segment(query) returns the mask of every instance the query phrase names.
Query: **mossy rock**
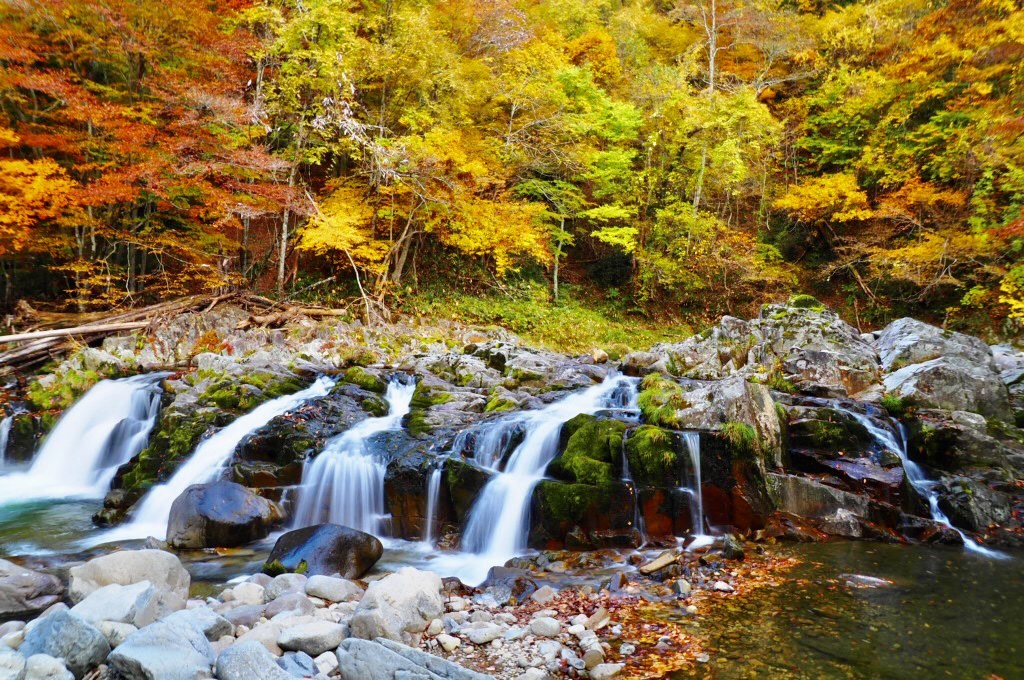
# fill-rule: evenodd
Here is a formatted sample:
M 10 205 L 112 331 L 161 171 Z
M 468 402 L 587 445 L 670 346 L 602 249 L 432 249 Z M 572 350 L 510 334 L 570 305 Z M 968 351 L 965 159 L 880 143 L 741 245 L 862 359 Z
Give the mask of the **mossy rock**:
M 749 461 L 754 461 L 758 460 L 761 447 L 759 443 L 756 431 L 750 424 L 739 422 L 725 422 L 719 431 L 723 439 L 728 443 L 730 451 L 734 459 Z
M 486 413 L 511 411 L 516 409 L 518 405 L 515 401 L 498 395 L 495 395 L 490 398 L 485 407 L 484 412 Z
M 417 436 L 428 434 L 433 429 L 427 421 L 427 412 L 431 407 L 450 402 L 454 397 L 448 392 L 430 389 L 421 382 L 417 385 L 410 403 L 410 411 L 403 421 L 403 425 L 412 435 Z
M 819 410 L 813 413 L 816 417 L 796 419 L 788 425 L 788 433 L 791 446 L 826 451 L 850 451 L 863 450 L 869 447 L 873 441 L 872 436 L 862 424 L 846 414 L 828 410 Z
M 626 453 L 632 477 L 638 485 L 665 488 L 674 488 L 680 485 L 682 477 L 681 470 L 680 442 L 676 433 L 654 425 L 641 425 L 628 434 L 626 441 Z
M 360 366 L 354 366 L 344 371 L 343 380 L 348 383 L 356 385 L 366 390 L 382 394 L 386 392 L 387 388 L 387 383 Z
M 610 499 L 608 488 L 578 483 L 568 483 L 546 480 L 540 483 L 535 491 L 544 522 L 547 526 L 579 524 L 586 521 L 587 517 L 607 510 Z
M 548 470 L 553 476 L 578 483 L 601 486 L 610 484 L 616 477 L 616 473 L 621 474 L 621 464 L 623 440 L 627 425 L 621 421 L 610 419 L 596 419 L 592 418 L 588 421 L 580 421 L 577 416 L 572 425 L 568 424 L 573 430 L 566 442 L 563 453 L 551 462 Z
M 802 309 L 807 309 L 817 311 L 822 311 L 826 309 L 826 306 L 811 295 L 803 294 L 799 294 L 790 298 L 787 303 L 787 306 Z
M 118 486 L 128 491 L 144 491 L 160 481 L 169 477 L 180 463 L 194 451 L 200 440 L 217 418 L 218 413 L 211 409 L 202 409 L 186 414 L 165 409 L 162 413 L 146 448 L 118 471 Z
M 42 376 L 30 382 L 26 392 L 27 401 L 38 411 L 57 410 L 65 410 L 103 378 L 99 373 L 89 370 L 69 370 L 60 373 Z
M 692 405 L 686 400 L 682 387 L 674 380 L 661 374 L 653 373 L 644 378 L 641 385 L 642 390 L 638 398 L 638 402 L 643 420 L 647 423 L 658 426 L 678 429 L 681 425 L 677 412 L 688 408 Z
M 458 522 L 463 525 L 468 519 L 469 512 L 481 491 L 492 476 L 491 472 L 459 458 L 452 457 L 446 461 L 444 469 L 444 477 Z
M 385 400 L 377 396 L 368 396 L 360 401 L 360 407 L 374 417 L 382 417 L 387 415 L 389 411 L 389 406 Z

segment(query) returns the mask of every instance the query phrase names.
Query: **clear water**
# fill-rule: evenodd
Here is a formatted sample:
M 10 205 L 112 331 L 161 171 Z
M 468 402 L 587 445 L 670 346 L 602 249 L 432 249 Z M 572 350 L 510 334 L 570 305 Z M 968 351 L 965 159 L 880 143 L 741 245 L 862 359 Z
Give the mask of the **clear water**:
M 14 418 L 14 415 L 9 415 L 0 420 L 0 466 L 3 466 L 6 462 L 6 452 L 10 433 Z
M 372 451 L 372 438 L 379 433 L 400 428 L 402 419 L 409 411 L 416 384 L 410 380 L 408 385 L 393 379 L 387 389 L 386 398 L 389 408 L 387 416 L 366 419 L 328 442 L 323 451 L 305 464 L 293 525 L 297 528 L 328 522 L 339 524 L 377 535 L 383 535 L 387 517 L 384 490 L 386 462 Z
M 425 520 L 423 534 L 423 542 L 428 546 L 432 546 L 434 542 L 435 538 L 433 534 L 442 474 L 442 466 L 437 466 L 431 473 L 428 478 L 427 485 L 427 503 Z
M 946 547 L 902 546 L 862 542 L 837 542 L 783 548 L 802 562 L 775 586 L 767 586 L 742 597 L 733 597 L 697 620 L 681 619 L 683 625 L 702 639 L 711 661 L 693 670 L 697 677 L 805 679 L 832 678 L 1024 678 L 1024 643 L 1019 626 L 1024 617 L 1024 559 L 992 560 L 980 555 Z M 864 588 L 853 575 L 890 580 L 892 585 Z M 672 677 L 693 677 L 693 673 L 683 672 Z

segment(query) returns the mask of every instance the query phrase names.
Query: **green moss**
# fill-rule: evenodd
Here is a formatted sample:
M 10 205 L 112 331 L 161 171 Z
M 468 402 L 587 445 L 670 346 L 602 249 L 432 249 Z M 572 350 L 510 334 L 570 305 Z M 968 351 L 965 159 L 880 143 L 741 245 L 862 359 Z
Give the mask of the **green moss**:
M 743 459 L 753 459 L 757 457 L 760 448 L 756 432 L 753 427 L 745 423 L 731 421 L 723 424 L 720 430 L 722 436 L 729 444 L 734 456 Z
M 638 398 L 638 403 L 644 420 L 649 424 L 678 429 L 683 426 L 677 412 L 688 408 L 692 405 L 687 401 L 680 385 L 668 377 L 658 374 L 649 374 L 641 383 L 642 390 Z
M 385 382 L 360 366 L 353 366 L 345 371 L 343 378 L 344 381 L 358 386 L 369 391 L 377 392 L 382 394 L 386 392 L 387 386 Z
M 266 561 L 262 568 L 262 572 L 267 575 L 273 577 L 289 572 L 279 560 Z
M 365 367 L 373 364 L 377 362 L 378 358 L 375 352 L 364 346 L 349 346 L 341 349 L 338 353 L 337 357 L 338 365 L 343 368 L 355 366 Z
M 485 413 L 509 411 L 516 409 L 517 405 L 515 401 L 497 395 L 493 395 L 488 401 L 484 409 Z
M 898 419 L 904 417 L 910 409 L 910 403 L 905 399 L 893 394 L 885 394 L 881 400 L 881 404 L 891 416 Z
M 166 411 L 162 413 L 148 445 L 132 462 L 132 468 L 124 475 L 121 486 L 128 491 L 142 491 L 170 475 L 181 461 L 193 451 L 216 418 L 217 413 L 211 410 L 192 412 L 186 416 L 178 412 Z
M 28 387 L 26 393 L 27 400 L 37 410 L 43 411 L 54 409 L 63 410 L 68 408 L 81 396 L 103 378 L 96 371 L 84 370 L 70 370 L 58 374 L 54 374 L 51 379 L 45 375 L 46 380 L 38 379 L 31 382 Z
M 632 475 L 637 483 L 644 486 L 675 486 L 678 478 L 679 454 L 677 442 L 673 433 L 653 425 L 642 425 L 631 432 L 626 441 L 626 453 Z
M 420 381 L 415 390 L 410 405 L 410 411 L 404 421 L 404 425 L 411 434 L 417 436 L 429 433 L 432 429 L 426 418 L 427 410 L 433 406 L 446 403 L 452 400 L 453 396 L 449 392 L 431 390 Z
M 609 494 L 598 487 L 586 484 L 570 484 L 544 480 L 538 487 L 538 498 L 544 518 L 551 523 L 566 523 L 575 524 L 580 522 L 590 513 L 607 510 Z
M 804 294 L 799 294 L 790 298 L 787 304 L 788 306 L 803 309 L 809 309 L 817 311 L 822 311 L 826 309 L 825 305 L 812 296 Z
M 522 368 L 515 367 L 506 370 L 505 375 L 518 383 L 543 380 L 544 376 L 537 372 Z
M 389 408 L 387 402 L 383 399 L 376 396 L 371 396 L 363 399 L 360 403 L 361 407 L 371 415 L 375 417 L 382 417 L 388 414 Z
M 565 451 L 551 463 L 552 473 L 575 482 L 598 486 L 604 486 L 612 483 L 614 471 L 620 460 L 626 424 L 620 421 L 607 419 L 592 419 L 588 422 L 579 423 L 567 440 Z

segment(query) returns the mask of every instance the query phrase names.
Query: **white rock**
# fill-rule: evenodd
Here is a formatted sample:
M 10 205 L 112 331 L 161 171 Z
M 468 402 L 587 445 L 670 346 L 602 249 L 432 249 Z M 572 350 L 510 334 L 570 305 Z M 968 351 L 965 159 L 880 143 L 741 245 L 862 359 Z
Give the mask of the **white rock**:
M 24 680 L 74 680 L 74 674 L 68 670 L 62 660 L 45 654 L 37 654 L 27 658 Z
M 337 669 L 339 664 L 336 654 L 332 651 L 328 651 L 314 658 L 314 663 L 321 674 L 329 676 Z
M 272 601 L 281 596 L 287 593 L 305 593 L 308 579 L 305 575 L 293 573 L 285 573 L 274 577 L 270 584 L 265 587 L 264 595 L 267 602 Z
M 472 643 L 479 645 L 488 643 L 502 636 L 503 632 L 501 626 L 491 623 L 481 622 L 463 632 Z
M 122 585 L 115 583 L 104 586 L 92 592 L 72 608 L 72 612 L 91 623 L 96 624 L 101 621 L 110 621 L 131 624 L 139 629 L 157 620 L 160 610 L 159 595 L 155 587 L 149 581 L 145 580 L 134 584 Z
M 604 654 L 600 647 L 590 647 L 584 652 L 583 657 L 585 668 L 592 669 L 600 664 L 604 663 Z
M 713 588 L 715 591 L 728 593 L 734 591 L 734 588 L 726 582 L 719 580 L 714 583 Z
M 456 637 L 443 633 L 437 636 L 437 641 L 445 651 L 450 653 L 461 645 L 461 641 Z
M 262 605 L 266 601 L 265 590 L 262 586 L 251 582 L 244 582 L 231 589 L 231 601 L 238 606 L 251 605 Z
M 82 565 L 70 569 L 69 598 L 75 603 L 80 602 L 93 592 L 104 586 L 112 584 L 129 585 L 149 581 L 160 594 L 161 611 L 159 615 L 182 609 L 187 600 L 191 580 L 188 572 L 177 557 L 171 553 L 160 550 L 145 549 L 132 551 L 119 551 L 95 558 Z
M 363 589 L 353 582 L 345 579 L 321 575 L 312 575 L 305 584 L 305 591 L 308 595 L 332 602 L 339 602 L 357 600 L 362 597 Z
M 530 599 L 542 605 L 546 604 L 552 600 L 557 592 L 550 586 L 544 585 L 531 594 Z
M 442 581 L 436 573 L 406 567 L 370 584 L 350 621 L 350 632 L 355 637 L 372 640 L 381 637 L 412 646 L 418 644 L 420 636 L 432 619 L 440 617 L 444 611 L 444 602 L 441 595 Z
M 238 642 L 249 641 L 254 641 L 260 643 L 270 652 L 276 656 L 281 656 L 283 652 L 277 642 L 281 634 L 282 630 L 281 626 L 276 623 L 267 622 L 256 626 L 249 631 L 238 637 Z
M 430 623 L 427 628 L 427 634 L 432 636 L 436 636 L 440 634 L 444 631 L 444 626 L 442 620 L 438 618 L 434 618 Z
M 539 617 L 530 622 L 530 629 L 533 634 L 542 637 L 546 637 L 550 638 L 555 637 L 561 632 L 561 624 L 555 619 L 551 617 Z
M 518 676 L 517 680 L 548 680 L 551 676 L 545 671 L 539 668 L 528 668 L 525 672 Z
M 278 639 L 278 644 L 282 649 L 300 651 L 315 657 L 330 650 L 336 649 L 347 636 L 348 632 L 346 625 L 321 621 L 284 629 Z
M 26 667 L 26 659 L 22 656 L 12 651 L 8 651 L 0 650 L 0 678 L 15 680 L 23 680 Z
M 133 624 L 115 621 L 101 621 L 95 624 L 97 628 L 106 638 L 112 648 L 119 646 L 129 635 L 139 629 Z
M 590 674 L 591 680 L 607 680 L 618 676 L 621 672 L 623 668 L 623 664 L 604 663 L 596 666 L 590 670 Z

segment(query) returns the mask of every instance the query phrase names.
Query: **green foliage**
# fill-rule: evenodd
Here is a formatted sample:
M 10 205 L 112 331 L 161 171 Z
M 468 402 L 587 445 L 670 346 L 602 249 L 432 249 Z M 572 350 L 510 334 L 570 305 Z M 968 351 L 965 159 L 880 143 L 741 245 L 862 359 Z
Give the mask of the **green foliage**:
M 63 410 L 68 408 L 82 395 L 103 378 L 97 373 L 90 370 L 71 370 L 31 381 L 26 391 L 26 395 L 30 404 L 37 410 L 43 411 L 52 409 Z
M 591 418 L 582 422 L 577 421 L 566 443 L 564 452 L 551 463 L 550 470 L 556 476 L 580 483 L 598 486 L 604 486 L 613 482 L 616 465 L 621 466 L 621 455 L 626 424 L 617 420 Z
M 907 400 L 894 394 L 885 394 L 881 400 L 882 407 L 894 418 L 900 419 L 906 416 L 911 407 Z
M 675 435 L 670 431 L 651 425 L 642 425 L 629 433 L 626 443 L 626 451 L 631 474 L 639 485 L 671 486 L 678 483 L 679 451 Z
M 788 300 L 787 305 L 791 307 L 802 309 L 807 309 L 817 311 L 823 311 L 826 309 L 825 305 L 812 296 L 804 294 L 800 294 L 792 297 Z
M 657 373 L 652 373 L 645 377 L 641 384 L 641 391 L 638 397 L 638 402 L 644 421 L 650 424 L 675 429 L 682 427 L 677 411 L 688 409 L 691 405 L 686 399 L 682 388 L 675 380 Z
M 746 423 L 731 421 L 723 424 L 720 429 L 721 435 L 729 444 L 734 456 L 742 459 L 751 460 L 756 458 L 760 450 L 760 446 L 756 432 L 753 427 Z

